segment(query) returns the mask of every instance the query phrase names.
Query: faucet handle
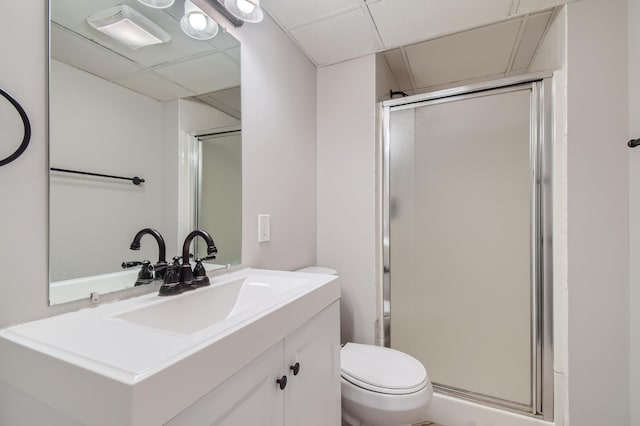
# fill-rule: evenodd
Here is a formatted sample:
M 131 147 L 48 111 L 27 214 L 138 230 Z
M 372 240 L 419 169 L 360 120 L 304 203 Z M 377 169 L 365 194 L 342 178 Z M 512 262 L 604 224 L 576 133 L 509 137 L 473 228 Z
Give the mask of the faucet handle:
M 126 261 L 121 263 L 121 265 L 123 269 L 126 269 L 134 267 L 143 265 L 145 263 L 142 261 Z M 149 263 L 151 262 L 145 261 Z
M 142 261 L 126 261 L 121 264 L 122 268 L 125 269 L 131 268 L 137 266 L 141 266 L 137 279 L 134 286 L 137 286 L 151 283 L 154 279 L 154 268 L 148 260 Z
M 172 258 L 174 266 L 175 265 L 178 266 L 180 265 L 180 260 L 184 259 L 183 258 L 183 256 L 175 256 Z M 194 257 L 193 253 L 189 253 L 189 259 L 193 259 Z
M 216 259 L 216 255 L 215 254 L 211 254 L 211 255 L 206 256 L 199 259 L 196 259 L 197 262 L 199 262 L 203 261 Z

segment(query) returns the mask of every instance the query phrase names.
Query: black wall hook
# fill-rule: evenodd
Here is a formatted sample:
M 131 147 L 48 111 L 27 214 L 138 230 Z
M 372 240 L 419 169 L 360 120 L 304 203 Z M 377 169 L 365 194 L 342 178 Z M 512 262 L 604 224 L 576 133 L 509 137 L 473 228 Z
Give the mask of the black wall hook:
M 638 139 L 634 139 L 630 140 L 627 144 L 630 148 L 633 148 L 640 145 L 640 138 Z
M 15 152 L 10 155 L 4 159 L 0 159 L 0 167 L 10 163 L 16 159 L 23 154 L 27 147 L 30 141 L 31 133 L 31 129 L 30 122 L 26 113 L 20 104 L 11 96 L 4 90 L 0 89 L 0 94 L 9 101 L 18 112 L 22 120 L 24 128 L 24 135 L 21 143 Z

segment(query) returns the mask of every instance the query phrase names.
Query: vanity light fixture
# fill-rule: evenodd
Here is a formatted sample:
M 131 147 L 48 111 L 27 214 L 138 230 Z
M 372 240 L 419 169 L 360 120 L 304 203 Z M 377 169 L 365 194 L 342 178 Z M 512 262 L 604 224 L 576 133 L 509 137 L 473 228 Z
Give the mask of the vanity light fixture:
M 185 12 L 180 22 L 181 27 L 184 33 L 190 37 L 199 40 L 206 40 L 211 39 L 217 35 L 218 31 L 218 25 L 215 20 L 214 20 L 206 14 L 190 0 L 185 0 L 184 6 Z
M 175 1 L 176 0 L 138 0 L 140 3 L 152 8 L 161 9 L 167 8 L 173 5 Z
M 120 5 L 106 9 L 101 10 L 89 16 L 87 21 L 92 27 L 119 42 L 134 50 L 151 45 L 166 43 L 171 40 L 171 36 L 159 26 L 134 9 L 126 5 Z
M 243 21 L 251 23 L 257 23 L 263 21 L 263 12 L 260 6 L 260 0 L 224 0 L 224 4 L 227 10 L 237 18 Z

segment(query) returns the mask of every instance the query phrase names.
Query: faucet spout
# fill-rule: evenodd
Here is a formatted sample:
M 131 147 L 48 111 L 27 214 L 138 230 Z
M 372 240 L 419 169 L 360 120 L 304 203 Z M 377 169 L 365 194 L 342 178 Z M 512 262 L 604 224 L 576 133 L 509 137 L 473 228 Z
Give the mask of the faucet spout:
M 139 231 L 135 236 L 133 240 L 130 245 L 130 250 L 139 250 L 141 247 L 141 239 L 144 235 L 148 234 L 154 237 L 158 245 L 159 249 L 159 257 L 158 261 L 166 262 L 166 246 L 163 238 L 161 234 L 157 230 L 150 228 L 146 228 Z
M 166 253 L 166 246 L 163 238 L 159 231 L 151 228 L 144 228 L 137 233 L 130 245 L 130 250 L 140 250 L 141 246 L 141 238 L 147 234 L 151 235 L 157 242 L 159 250 L 158 262 L 154 266 L 156 276 L 157 280 L 163 278 L 167 268 Z
M 189 264 L 189 250 L 191 243 L 195 237 L 199 236 L 203 238 L 207 244 L 207 255 L 214 255 L 217 253 L 217 249 L 213 240 L 212 236 L 207 232 L 203 230 L 195 230 L 188 234 L 185 240 L 183 245 L 182 258 L 182 264 Z
M 194 284 L 193 273 L 189 260 L 189 249 L 192 242 L 195 237 L 199 236 L 203 238 L 207 245 L 207 255 L 214 258 L 217 251 L 217 249 L 212 237 L 208 232 L 201 230 L 195 230 L 188 234 L 183 244 L 182 263 L 180 270 L 180 282 L 185 289 L 189 289 L 199 287 L 198 283 Z

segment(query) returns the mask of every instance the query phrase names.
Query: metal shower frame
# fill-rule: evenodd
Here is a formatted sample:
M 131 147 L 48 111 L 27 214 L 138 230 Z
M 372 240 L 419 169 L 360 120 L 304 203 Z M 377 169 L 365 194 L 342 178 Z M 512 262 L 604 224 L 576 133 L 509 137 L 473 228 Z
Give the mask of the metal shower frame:
M 382 103 L 382 119 L 381 126 L 382 146 L 381 165 L 382 223 L 381 270 L 379 274 L 381 280 L 378 333 L 385 346 L 390 347 L 391 299 L 389 198 L 390 115 L 393 110 L 412 108 L 447 101 L 454 97 L 458 100 L 477 96 L 483 93 L 498 93 L 530 88 L 531 92 L 531 112 L 530 131 L 531 151 L 530 171 L 533 177 L 531 195 L 531 266 L 530 271 L 532 315 L 531 322 L 532 347 L 531 392 L 531 405 L 526 405 L 439 384 L 433 384 L 436 391 L 480 403 L 509 410 L 550 421 L 553 420 L 554 403 L 553 342 L 553 263 L 552 230 L 553 224 L 552 195 L 553 141 L 552 82 L 551 75 L 544 73 L 526 75 L 389 100 Z

